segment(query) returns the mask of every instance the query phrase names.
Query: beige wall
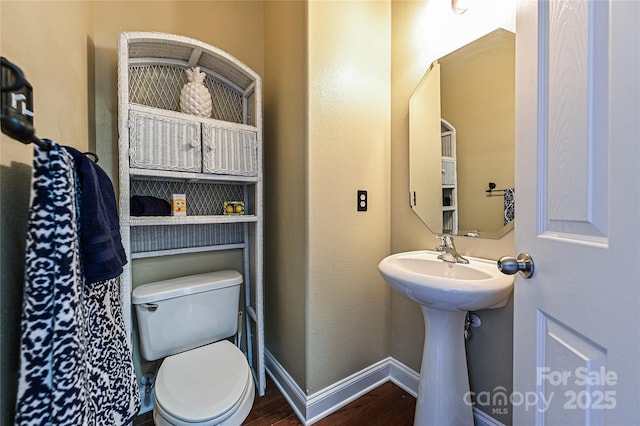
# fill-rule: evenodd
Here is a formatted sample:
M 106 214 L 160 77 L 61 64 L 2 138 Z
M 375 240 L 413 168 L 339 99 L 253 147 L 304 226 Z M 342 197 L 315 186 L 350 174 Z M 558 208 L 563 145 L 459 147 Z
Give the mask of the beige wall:
M 309 108 L 308 168 L 308 233 L 309 237 L 307 391 L 313 393 L 388 356 L 389 290 L 377 270 L 377 264 L 389 252 L 389 223 L 390 65 L 390 3 L 378 1 L 364 2 L 334 2 L 310 1 L 308 7 Z M 368 212 L 356 212 L 357 189 L 368 190 Z
M 0 4 L 0 54 L 19 66 L 33 86 L 36 135 L 42 138 L 50 138 L 84 151 L 93 143 L 89 129 L 92 118 L 90 103 L 93 80 L 90 73 L 93 20 L 93 4 L 86 2 L 23 2 L 3 0 Z M 2 134 L 0 138 L 0 204 L 2 211 L 0 218 L 0 272 L 1 297 L 0 338 L 2 350 L 0 365 L 1 389 L 0 424 L 13 424 L 13 417 L 18 374 L 19 324 L 22 300 L 26 227 L 29 199 L 33 146 L 21 144 Z
M 406 198 L 409 186 L 408 125 L 408 104 L 411 95 L 431 61 L 443 56 L 442 46 L 444 39 L 452 43 L 452 50 L 465 43 L 455 40 L 459 32 L 454 28 L 425 24 L 429 1 L 411 1 L 393 0 L 392 5 L 392 21 L 391 138 L 391 203 L 394 207 L 391 211 L 391 253 L 421 249 L 433 249 L 436 242 L 434 236 L 409 207 Z M 512 341 L 512 327 L 513 311 L 511 302 L 507 307 L 492 311 L 481 311 L 482 327 L 473 330 L 475 336 L 468 344 L 471 382 L 473 391 L 492 390 L 497 386 L 505 386 L 508 394 L 511 390 Z M 396 293 L 391 292 L 391 356 L 419 372 L 423 346 L 424 324 L 421 312 L 417 305 Z M 496 240 L 456 237 L 456 247 L 464 255 L 494 259 L 514 252 L 513 231 L 501 239 Z M 496 415 L 487 413 L 507 425 L 511 424 L 511 415 Z
M 263 79 L 264 100 L 265 240 L 265 338 L 268 349 L 300 386 L 304 389 L 306 384 L 307 330 L 307 274 L 309 259 L 306 254 L 308 242 L 307 233 L 308 214 L 307 203 L 307 86 L 307 2 L 295 1 L 266 2 L 264 15 L 265 29 L 265 71 Z
M 388 353 L 389 290 L 377 271 L 377 262 L 389 252 L 389 151 L 390 5 L 385 2 L 312 2 L 268 2 L 265 7 L 265 177 L 266 222 L 265 277 L 267 347 L 303 390 L 312 394 L 386 357 Z M 368 212 L 356 212 L 356 192 L 359 188 L 368 190 L 370 203 Z

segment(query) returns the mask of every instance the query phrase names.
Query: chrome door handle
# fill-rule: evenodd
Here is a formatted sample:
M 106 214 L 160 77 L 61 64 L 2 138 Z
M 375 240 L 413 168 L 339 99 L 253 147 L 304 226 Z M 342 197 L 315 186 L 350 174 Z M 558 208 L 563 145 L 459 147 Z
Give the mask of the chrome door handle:
M 532 257 L 527 253 L 520 253 L 517 258 L 506 256 L 501 257 L 497 262 L 497 266 L 500 272 L 508 275 L 512 275 L 518 272 L 525 278 L 530 278 L 534 272 L 534 263 Z

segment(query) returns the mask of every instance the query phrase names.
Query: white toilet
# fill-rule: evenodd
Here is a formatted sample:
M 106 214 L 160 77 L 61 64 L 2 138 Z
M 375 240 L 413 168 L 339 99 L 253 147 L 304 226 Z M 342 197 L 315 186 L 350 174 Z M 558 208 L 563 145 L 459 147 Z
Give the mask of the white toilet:
M 236 271 L 226 270 L 145 284 L 133 289 L 132 302 L 136 307 L 142 357 L 150 361 L 166 357 L 159 370 L 155 382 L 155 403 L 153 415 L 156 426 L 173 425 L 240 425 L 250 412 L 254 399 L 254 382 L 245 356 L 237 347 L 226 339 L 236 333 L 238 325 L 238 309 L 242 276 Z

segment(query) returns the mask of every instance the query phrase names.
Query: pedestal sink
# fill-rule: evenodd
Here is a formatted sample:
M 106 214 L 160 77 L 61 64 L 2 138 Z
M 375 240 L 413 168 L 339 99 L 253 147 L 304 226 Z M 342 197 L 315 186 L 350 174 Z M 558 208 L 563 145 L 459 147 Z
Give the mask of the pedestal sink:
M 494 261 L 465 256 L 470 264 L 449 263 L 437 258 L 440 253 L 429 251 L 414 251 L 389 255 L 378 264 L 379 271 L 391 287 L 402 295 L 420 304 L 425 320 L 425 337 L 414 425 L 418 426 L 443 426 L 448 425 L 473 426 L 474 422 L 469 396 L 469 384 L 464 337 L 464 322 L 467 311 L 505 307 L 513 287 L 513 277 L 500 273 Z

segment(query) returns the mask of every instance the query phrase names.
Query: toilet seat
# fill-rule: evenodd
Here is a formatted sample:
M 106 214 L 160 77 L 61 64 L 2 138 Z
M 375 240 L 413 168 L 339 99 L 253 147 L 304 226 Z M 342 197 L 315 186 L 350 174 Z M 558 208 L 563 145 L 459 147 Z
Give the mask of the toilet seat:
M 253 403 L 254 395 L 253 379 L 246 359 L 241 351 L 226 339 L 215 343 L 167 357 L 160 367 L 156 380 L 154 418 L 156 424 L 179 425 L 214 425 L 223 424 L 233 419 L 234 424 L 240 424 L 248 414 Z

